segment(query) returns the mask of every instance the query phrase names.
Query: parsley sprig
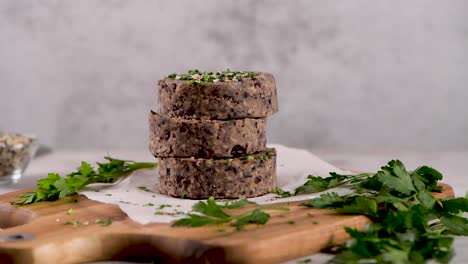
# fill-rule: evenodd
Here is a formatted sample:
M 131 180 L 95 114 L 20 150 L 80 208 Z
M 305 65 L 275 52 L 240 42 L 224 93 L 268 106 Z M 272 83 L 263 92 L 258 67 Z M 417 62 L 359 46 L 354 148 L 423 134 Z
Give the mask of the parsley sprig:
M 442 199 L 435 198 L 430 191 L 441 191 L 441 187 L 436 184 L 442 178 L 442 174 L 431 167 L 423 166 L 411 172 L 406 170 L 400 160 L 392 160 L 378 172 L 358 179 L 353 184 L 354 193 L 347 195 L 341 196 L 336 193 L 328 193 L 304 203 L 305 206 L 327 209 L 332 209 L 345 214 L 361 214 L 369 216 L 373 222 L 365 231 L 360 231 L 350 228 L 345 228 L 351 238 L 346 244 L 336 246 L 341 252 L 332 259 L 330 263 L 423 263 L 430 259 L 443 263 L 449 262 L 453 255 L 453 235 L 468 235 L 468 220 L 460 214 L 468 211 L 468 198 Z
M 210 226 L 229 223 L 237 229 L 238 231 L 243 229 L 246 224 L 253 224 L 264 225 L 269 220 L 270 216 L 269 214 L 264 212 L 263 210 L 288 210 L 287 208 L 266 206 L 258 206 L 252 210 L 246 212 L 238 215 L 230 215 L 223 209 L 231 209 L 240 208 L 249 205 L 256 205 L 256 203 L 250 201 L 243 196 L 239 200 L 227 202 L 223 205 L 218 204 L 212 196 L 205 202 L 201 201 L 195 204 L 192 208 L 193 213 L 189 213 L 188 217 L 178 220 L 172 224 L 175 226 L 184 226 L 193 227 Z
M 382 171 L 375 173 L 345 174 L 339 174 L 335 172 L 330 172 L 328 177 L 323 177 L 311 175 L 307 176 L 307 181 L 301 186 L 295 189 L 294 193 L 280 189 L 273 190 L 272 193 L 276 194 L 281 197 L 288 197 L 296 195 L 311 194 L 328 190 L 333 188 L 346 186 L 359 192 L 359 187 L 363 182 L 364 180 L 371 179 L 365 184 L 371 184 L 378 174 L 380 179 L 385 180 L 391 185 L 394 179 L 388 176 L 390 168 L 384 167 Z M 442 178 L 442 174 L 434 169 L 427 166 L 421 166 L 415 173 L 422 176 L 421 180 L 427 183 L 427 191 L 440 192 L 442 188 L 436 184 Z M 409 184 L 411 180 L 407 177 L 402 179 L 402 188 L 406 187 L 411 188 Z M 396 160 L 389 163 L 399 163 L 402 165 L 400 161 Z M 394 169 L 398 170 L 398 166 Z M 405 191 L 411 191 L 410 189 Z
M 12 203 L 16 205 L 23 205 L 30 204 L 42 201 L 53 201 L 75 194 L 80 190 L 86 186 L 93 183 L 112 183 L 118 178 L 125 176 L 137 170 L 142 169 L 152 168 L 156 166 L 156 163 L 142 162 L 136 162 L 132 161 L 115 159 L 110 157 L 104 157 L 109 162 L 103 163 L 97 163 L 98 167 L 96 171 L 89 163 L 82 161 L 81 166 L 74 172 L 72 172 L 63 177 L 56 173 L 49 173 L 48 177 L 38 180 L 37 187 L 33 192 L 25 193 L 18 196 L 20 199 Z
M 295 195 L 308 194 L 319 192 L 333 188 L 342 186 L 351 185 L 351 186 L 356 183 L 360 182 L 360 180 L 365 179 L 372 175 L 368 173 L 343 175 L 333 172 L 329 172 L 330 176 L 324 178 L 316 176 L 310 175 L 306 178 L 308 179 L 302 186 L 298 187 L 295 191 Z
M 188 83 L 195 84 L 214 83 L 218 82 L 233 81 L 243 81 L 241 79 L 252 78 L 257 74 L 253 72 L 232 71 L 228 69 L 226 71 L 218 72 L 203 72 L 195 69 L 193 70 L 189 70 L 187 74 L 177 74 L 175 73 L 168 75 L 168 78 L 178 80 L 186 80 L 190 82 Z

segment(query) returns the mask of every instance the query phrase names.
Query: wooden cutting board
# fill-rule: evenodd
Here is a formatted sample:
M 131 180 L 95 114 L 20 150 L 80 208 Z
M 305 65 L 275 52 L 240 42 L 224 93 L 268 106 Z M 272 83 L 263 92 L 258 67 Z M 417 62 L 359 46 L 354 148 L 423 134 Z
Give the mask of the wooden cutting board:
M 306 256 L 330 246 L 333 242 L 343 243 L 348 237 L 344 230 L 345 226 L 363 229 L 370 220 L 364 216 L 351 216 L 339 215 L 329 210 L 320 210 L 299 206 L 299 202 L 276 204 L 287 208 L 291 211 L 267 211 L 272 217 L 265 226 L 250 225 L 243 231 L 237 232 L 229 226 L 193 228 L 173 227 L 167 224 L 157 224 L 141 225 L 132 221 L 116 205 L 106 204 L 90 200 L 83 196 L 70 197 L 54 202 L 44 202 L 22 207 L 11 206 L 10 202 L 16 200 L 15 196 L 28 190 L 0 195 L 0 236 L 0 263 L 78 263 L 91 261 L 112 260 L 148 261 L 156 259 L 156 263 L 239 263 L 275 263 Z M 444 192 L 435 195 L 441 198 L 450 198 L 454 196 L 453 188 L 443 183 Z M 111 218 L 112 224 L 104 227 L 94 222 L 100 218 Z M 63 225 L 66 221 L 76 220 L 85 224 L 77 226 Z M 67 214 L 68 209 L 73 209 L 73 214 Z M 234 209 L 240 212 L 249 208 Z

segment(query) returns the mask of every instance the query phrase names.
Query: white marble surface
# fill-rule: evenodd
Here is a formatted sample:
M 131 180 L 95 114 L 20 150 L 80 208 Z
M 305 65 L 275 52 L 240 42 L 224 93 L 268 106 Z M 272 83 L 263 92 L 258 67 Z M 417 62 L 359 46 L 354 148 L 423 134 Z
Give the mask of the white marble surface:
M 391 159 L 397 158 L 402 160 L 410 170 L 419 165 L 427 165 L 432 166 L 440 170 L 445 175 L 444 182 L 448 183 L 454 187 L 457 196 L 464 196 L 468 189 L 468 173 L 466 169 L 468 165 L 468 152 L 428 152 L 382 151 L 374 151 L 362 152 L 315 149 L 313 152 L 333 164 L 342 168 L 367 171 L 374 171 Z M 145 150 L 84 150 L 80 151 L 72 150 L 60 150 L 37 158 L 33 160 L 24 176 L 17 185 L 11 186 L 0 186 L 0 194 L 20 189 L 33 187 L 37 179 L 44 176 L 49 172 L 54 172 L 65 173 L 76 168 L 81 160 L 92 162 L 101 160 L 103 156 L 109 154 L 118 158 L 131 159 L 141 161 L 153 161 L 151 155 Z M 455 244 L 456 256 L 452 263 L 466 263 L 468 260 L 468 253 L 465 248 L 468 248 L 468 239 L 464 237 L 456 239 Z M 313 263 L 323 263 L 330 257 L 325 254 L 318 254 L 310 257 Z

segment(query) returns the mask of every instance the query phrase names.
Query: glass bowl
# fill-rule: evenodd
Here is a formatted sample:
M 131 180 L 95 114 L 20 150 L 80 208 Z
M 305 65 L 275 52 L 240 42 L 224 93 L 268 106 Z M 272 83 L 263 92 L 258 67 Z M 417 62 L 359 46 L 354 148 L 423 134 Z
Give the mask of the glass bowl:
M 0 185 L 14 184 L 21 178 L 30 161 L 33 157 L 38 147 L 38 142 L 35 136 L 10 133 L 0 133 Z

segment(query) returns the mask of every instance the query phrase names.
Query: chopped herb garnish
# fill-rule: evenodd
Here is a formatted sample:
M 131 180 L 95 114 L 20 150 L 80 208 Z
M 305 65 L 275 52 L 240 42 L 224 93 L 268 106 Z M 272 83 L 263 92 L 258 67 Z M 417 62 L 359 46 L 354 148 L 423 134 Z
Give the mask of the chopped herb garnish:
M 244 160 L 250 161 L 248 160 L 253 160 L 256 158 L 252 155 L 248 155 L 244 156 L 239 159 Z
M 167 207 L 172 207 L 172 205 L 168 204 L 163 204 L 159 205 L 160 206 L 156 209 L 160 210 L 163 209 Z
M 144 204 L 143 207 L 151 207 L 155 205 L 152 203 L 146 203 L 148 204 Z
M 70 215 L 73 213 L 73 209 L 71 207 L 68 211 L 67 209 L 67 214 Z
M 47 178 L 39 179 L 37 185 L 38 187 L 32 192 L 19 195 L 20 200 L 11 203 L 17 205 L 23 205 L 30 204 L 42 201 L 52 201 L 76 194 L 80 190 L 86 186 L 93 183 L 113 183 L 117 178 L 125 176 L 137 170 L 156 167 L 156 163 L 137 162 L 124 160 L 120 160 L 109 157 L 104 158 L 109 162 L 105 163 L 97 163 L 98 167 L 96 171 L 90 164 L 83 161 L 77 171 L 70 173 L 63 177 L 56 173 L 49 173 Z
M 167 76 L 167 78 L 177 80 L 182 80 L 189 81 L 190 84 L 201 85 L 207 83 L 213 83 L 229 81 L 241 81 L 244 79 L 250 79 L 256 76 L 258 74 L 253 72 L 232 71 L 228 69 L 228 70 L 221 72 L 202 72 L 198 70 L 189 70 L 187 74 L 178 74 L 174 73 Z
M 268 151 L 265 152 L 261 154 L 260 153 L 260 158 L 263 160 L 268 160 L 272 158 L 272 154 Z
M 177 210 L 173 210 L 172 212 L 158 211 L 155 212 L 154 215 L 164 215 L 173 216 L 184 215 L 185 213 L 181 211 Z
M 313 261 L 309 258 L 305 259 L 304 259 L 297 261 L 297 264 L 307 264 L 312 262 Z
M 152 190 L 145 186 L 139 186 L 138 188 L 144 191 L 149 192 L 154 192 Z
M 288 224 L 293 225 L 296 223 L 295 221 L 291 220 L 287 222 Z
M 108 226 L 112 224 L 112 220 L 110 219 L 96 219 L 95 223 L 98 224 L 100 224 L 102 226 Z

